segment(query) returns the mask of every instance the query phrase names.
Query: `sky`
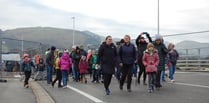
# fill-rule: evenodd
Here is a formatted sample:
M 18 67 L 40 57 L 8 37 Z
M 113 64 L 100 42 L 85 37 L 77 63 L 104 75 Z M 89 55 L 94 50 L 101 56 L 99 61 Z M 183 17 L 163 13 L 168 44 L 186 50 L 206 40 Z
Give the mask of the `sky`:
M 75 29 L 81 31 L 88 30 L 99 35 L 104 36 L 110 35 L 114 38 L 123 38 L 124 34 L 129 34 L 133 40 L 142 32 L 147 32 L 154 37 L 157 32 L 157 0 L 0 0 L 0 29 L 5 30 L 18 28 L 23 27 L 52 27 L 69 29 L 73 29 L 73 21 L 72 17 L 75 17 Z M 162 36 L 183 33 L 202 31 L 209 31 L 209 0 L 159 0 L 160 6 L 160 33 Z M 184 40 L 192 40 L 200 42 L 209 42 L 209 32 L 197 34 L 181 36 L 164 37 L 165 40 L 170 42 L 177 43 Z

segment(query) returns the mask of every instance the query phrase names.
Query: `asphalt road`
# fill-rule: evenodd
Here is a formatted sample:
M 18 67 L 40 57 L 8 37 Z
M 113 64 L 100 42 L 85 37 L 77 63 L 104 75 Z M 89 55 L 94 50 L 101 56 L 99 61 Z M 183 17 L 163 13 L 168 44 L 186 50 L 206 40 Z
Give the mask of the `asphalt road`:
M 23 82 L 20 82 L 19 79 L 7 79 L 8 82 L 6 83 L 0 83 L 0 103 L 36 103 L 35 97 L 31 88 L 30 87 L 28 88 L 23 87 Z
M 178 72 L 175 74 L 175 78 L 176 82 L 174 83 L 167 82 L 163 82 L 163 88 L 162 88 L 158 91 L 154 91 L 154 93 L 148 93 L 147 88 L 149 87 L 142 85 L 135 85 L 135 78 L 133 78 L 132 85 L 132 91 L 131 93 L 127 92 L 126 87 L 126 85 L 124 85 L 124 89 L 122 92 L 119 88 L 118 81 L 114 78 L 113 77 L 112 82 L 110 86 L 111 94 L 107 96 L 104 92 L 103 83 L 97 84 L 89 82 L 86 84 L 73 82 L 71 78 L 67 89 L 59 88 L 58 89 L 56 85 L 53 89 L 50 85 L 45 84 L 47 83 L 45 82 L 39 82 L 40 85 L 45 88 L 45 89 L 52 97 L 55 101 L 57 103 L 209 103 L 209 73 L 193 72 Z M 88 81 L 92 81 L 89 78 Z

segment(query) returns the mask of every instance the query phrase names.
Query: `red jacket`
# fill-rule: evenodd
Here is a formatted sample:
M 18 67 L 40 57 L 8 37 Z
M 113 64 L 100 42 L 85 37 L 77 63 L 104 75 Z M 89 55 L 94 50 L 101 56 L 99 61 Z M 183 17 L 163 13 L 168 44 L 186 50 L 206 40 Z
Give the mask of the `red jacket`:
M 155 72 L 157 72 L 157 67 L 159 63 L 159 57 L 157 52 L 155 49 L 153 55 L 149 55 L 151 54 L 147 51 L 149 50 L 146 50 L 143 56 L 142 61 L 144 65 L 146 68 L 146 73 Z
M 80 74 L 81 73 L 86 73 L 87 71 L 88 66 L 88 62 L 80 60 L 79 65 Z

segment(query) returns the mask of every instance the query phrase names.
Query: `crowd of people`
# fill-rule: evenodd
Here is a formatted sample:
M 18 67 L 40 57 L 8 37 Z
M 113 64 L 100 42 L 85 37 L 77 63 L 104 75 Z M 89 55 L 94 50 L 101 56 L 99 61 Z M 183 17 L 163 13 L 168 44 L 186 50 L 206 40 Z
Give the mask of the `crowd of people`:
M 46 80 L 53 88 L 57 80 L 58 82 L 58 88 L 66 88 L 69 81 L 69 74 L 71 74 L 74 82 L 87 83 L 87 79 L 86 74 L 89 73 L 92 83 L 98 83 L 102 82 L 104 84 L 105 94 L 109 96 L 111 92 L 109 87 L 114 74 L 117 79 L 119 84 L 119 89 L 122 90 L 125 83 L 127 83 L 127 91 L 130 92 L 132 91 L 131 87 L 132 81 L 133 76 L 137 78 L 137 83 L 141 85 L 141 77 L 143 73 L 143 85 L 148 85 L 148 92 L 151 93 L 156 89 L 159 90 L 162 86 L 161 82 L 165 80 L 165 66 L 168 66 L 169 70 L 169 78 L 171 82 L 175 82 L 174 77 L 176 66 L 177 61 L 179 56 L 177 50 L 174 49 L 174 44 L 170 42 L 167 48 L 164 42 L 163 38 L 160 34 L 155 36 L 154 41 L 150 36 L 150 34 L 146 32 L 142 32 L 136 39 L 135 44 L 131 43 L 131 38 L 129 35 L 125 35 L 123 39 L 115 44 L 114 44 L 111 36 L 107 36 L 104 42 L 99 46 L 98 50 L 88 50 L 88 52 L 84 51 L 83 46 L 73 46 L 70 52 L 67 49 L 62 51 L 57 49 L 55 46 L 52 46 L 46 54 L 45 61 L 41 56 L 35 65 L 31 61 L 28 54 L 26 52 L 23 56 L 22 70 L 24 73 L 26 78 L 23 86 L 28 87 L 28 81 L 30 77 L 31 73 L 31 68 L 37 66 L 38 70 L 37 76 L 42 75 L 45 67 L 46 68 Z M 55 69 L 56 76 L 53 81 L 52 77 Z M 139 72 L 137 72 L 137 68 L 139 68 Z M 148 81 L 146 78 L 148 75 Z M 148 40 L 147 42 L 146 37 Z

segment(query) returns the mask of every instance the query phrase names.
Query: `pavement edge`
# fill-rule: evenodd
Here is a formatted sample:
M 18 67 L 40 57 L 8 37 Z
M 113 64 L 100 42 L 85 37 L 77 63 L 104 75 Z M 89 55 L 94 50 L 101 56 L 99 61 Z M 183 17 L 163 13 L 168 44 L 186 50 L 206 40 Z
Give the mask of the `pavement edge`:
M 32 81 L 30 82 L 31 86 L 31 87 L 36 98 L 36 102 L 39 103 L 55 103 L 55 102 L 51 97 L 38 83 L 34 81 Z

